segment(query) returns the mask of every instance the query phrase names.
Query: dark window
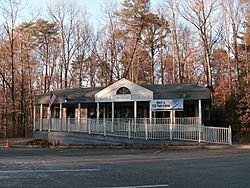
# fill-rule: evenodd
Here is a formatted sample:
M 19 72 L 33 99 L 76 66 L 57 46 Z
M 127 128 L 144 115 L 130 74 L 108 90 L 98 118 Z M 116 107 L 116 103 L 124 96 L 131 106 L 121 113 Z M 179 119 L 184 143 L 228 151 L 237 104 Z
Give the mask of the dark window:
M 125 87 L 122 87 L 118 89 L 116 94 L 121 94 L 119 95 L 127 94 L 131 94 L 130 90 L 129 89 Z
M 195 104 L 189 104 L 185 106 L 186 116 L 187 117 L 195 117 Z

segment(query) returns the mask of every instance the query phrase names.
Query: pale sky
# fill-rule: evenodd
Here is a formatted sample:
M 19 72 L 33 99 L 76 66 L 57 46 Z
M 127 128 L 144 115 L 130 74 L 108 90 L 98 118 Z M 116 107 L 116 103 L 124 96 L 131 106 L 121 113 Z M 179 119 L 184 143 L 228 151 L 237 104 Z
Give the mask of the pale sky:
M 107 0 L 73 0 L 80 6 L 81 6 L 86 9 L 89 14 L 89 20 L 92 25 L 93 23 L 96 27 L 99 23 L 101 19 L 101 7 L 104 5 L 105 1 L 109 1 Z M 28 2 L 26 4 L 34 10 L 29 10 L 29 14 L 28 12 L 27 15 L 31 15 L 30 11 L 35 11 L 36 13 L 36 10 L 41 9 L 41 11 L 44 11 L 46 8 L 48 4 L 59 1 L 57 0 L 23 0 Z M 154 6 L 158 3 L 163 1 L 161 0 L 151 0 L 152 5 Z M 120 3 L 124 1 L 122 0 L 112 0 Z

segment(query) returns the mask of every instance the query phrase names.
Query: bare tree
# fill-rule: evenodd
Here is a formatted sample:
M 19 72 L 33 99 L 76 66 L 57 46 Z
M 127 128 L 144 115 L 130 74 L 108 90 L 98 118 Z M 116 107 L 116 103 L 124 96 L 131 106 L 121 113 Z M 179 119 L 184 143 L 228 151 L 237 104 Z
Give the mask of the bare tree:
M 48 12 L 54 22 L 56 22 L 59 28 L 60 37 L 61 51 L 60 55 L 62 63 L 60 66 L 60 82 L 61 88 L 67 88 L 69 79 L 68 77 L 70 68 L 70 64 L 72 60 L 75 56 L 75 54 L 77 50 L 77 36 L 76 34 L 78 26 L 81 24 L 80 17 L 80 11 L 74 3 L 66 1 L 60 2 L 62 1 L 57 1 L 57 3 L 53 5 L 48 6 Z M 64 77 L 64 85 L 63 82 L 63 75 Z
M 21 0 L 15 1 L 17 0 L 4 0 L 2 5 L 0 8 L 1 8 L 1 12 L 4 20 L 3 26 L 5 34 L 8 39 L 5 44 L 6 44 L 6 47 L 9 51 L 9 58 L 4 59 L 6 60 L 7 67 L 10 67 L 10 74 L 9 72 L 10 77 L 9 79 L 5 76 L 8 76 L 2 72 L 0 72 L 2 79 L 6 84 L 11 94 L 12 112 L 11 110 L 12 118 L 13 130 L 12 135 L 16 135 L 16 88 L 15 84 L 16 78 L 15 76 L 16 72 L 15 68 L 16 56 L 16 47 L 15 45 L 18 34 L 15 30 L 15 28 L 17 25 L 18 19 L 23 8 Z
M 71 75 L 71 79 L 70 84 L 73 85 L 78 85 L 79 88 L 83 86 L 84 85 L 83 81 L 87 79 L 87 74 L 88 64 L 87 62 L 89 61 L 91 54 L 92 46 L 91 42 L 94 36 L 93 30 L 87 19 L 87 14 L 84 10 L 84 12 L 81 12 L 81 16 L 82 24 L 79 24 L 76 29 L 76 48 L 77 48 L 75 56 L 72 61 L 71 63 L 72 67 L 70 71 Z
M 182 4 L 182 8 L 179 11 L 183 18 L 193 25 L 197 30 L 199 34 L 201 43 L 202 45 L 204 56 L 205 66 L 204 64 L 206 74 L 207 86 L 211 89 L 213 84 L 212 81 L 211 58 L 212 50 L 215 43 L 216 45 L 217 40 L 220 35 L 221 26 L 219 25 L 215 26 L 217 25 L 219 19 L 217 18 L 220 16 L 215 17 L 215 13 L 218 8 L 219 5 L 218 0 L 211 0 L 207 1 L 203 0 L 187 0 Z
M 120 61 L 119 57 L 121 56 L 119 53 L 119 49 L 121 46 L 120 38 L 118 30 L 119 30 L 118 19 L 116 15 L 118 4 L 114 2 L 106 1 L 105 2 L 103 9 L 104 14 L 103 16 L 105 20 L 106 24 L 104 27 L 105 32 L 103 34 L 106 36 L 103 36 L 104 44 L 103 42 L 103 47 L 107 49 L 107 59 L 106 59 L 109 69 L 110 70 L 108 74 L 109 76 L 108 80 L 109 84 L 113 83 L 114 78 L 115 79 L 119 79 L 121 74 L 119 67 Z
M 224 19 L 224 26 L 226 34 L 226 43 L 229 55 L 232 53 L 234 57 L 235 67 L 234 65 L 235 69 L 234 79 L 238 82 L 239 82 L 241 78 L 240 73 L 240 67 L 239 50 L 238 48 L 239 46 L 238 40 L 239 36 L 241 27 L 242 29 L 244 17 L 247 5 L 246 4 L 247 2 L 239 0 L 235 1 L 231 0 L 226 1 L 222 0 L 222 7 Z M 229 69 L 229 78 L 231 78 L 231 72 Z M 231 64 L 230 64 L 228 69 L 230 68 L 231 70 Z

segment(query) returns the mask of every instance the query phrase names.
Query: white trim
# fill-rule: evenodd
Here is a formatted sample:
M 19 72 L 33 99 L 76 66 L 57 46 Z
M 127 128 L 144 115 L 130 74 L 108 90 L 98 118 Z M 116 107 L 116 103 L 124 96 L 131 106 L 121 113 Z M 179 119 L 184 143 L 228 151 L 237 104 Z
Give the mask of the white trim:
M 151 101 L 153 98 L 153 93 L 152 91 L 145 88 L 128 80 L 124 79 L 122 79 L 96 93 L 95 96 L 95 102 L 107 102 L 126 101 Z M 130 95 L 126 95 L 123 101 L 122 97 L 117 97 L 117 90 L 121 88 L 121 87 L 125 87 L 129 89 L 131 93 Z

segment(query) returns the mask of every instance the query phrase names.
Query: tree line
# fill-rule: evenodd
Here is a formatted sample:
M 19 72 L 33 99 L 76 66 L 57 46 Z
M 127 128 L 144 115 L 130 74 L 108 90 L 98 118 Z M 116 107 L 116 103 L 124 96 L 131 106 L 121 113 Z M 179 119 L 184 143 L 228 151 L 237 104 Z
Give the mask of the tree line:
M 125 0 L 120 4 L 113 1 L 105 1 L 101 10 L 101 23 L 96 27 L 90 22 L 88 12 L 74 1 L 58 1 L 48 5 L 43 15 L 32 16 L 31 18 L 19 22 L 24 14 L 25 4 L 22 0 L 1 0 L 0 11 L 0 132 L 0 138 L 22 136 L 30 136 L 32 132 L 32 114 L 34 95 L 44 93 L 57 89 L 107 86 L 120 79 L 125 78 L 140 84 L 161 84 L 192 83 L 207 87 L 211 90 L 213 107 L 212 122 L 217 125 L 233 125 L 235 132 L 249 127 L 250 121 L 250 90 L 249 85 L 250 77 L 249 73 L 250 65 L 249 59 L 250 43 L 250 21 L 249 0 L 166 0 L 153 7 L 150 0 Z M 222 114 L 224 122 L 218 122 Z

